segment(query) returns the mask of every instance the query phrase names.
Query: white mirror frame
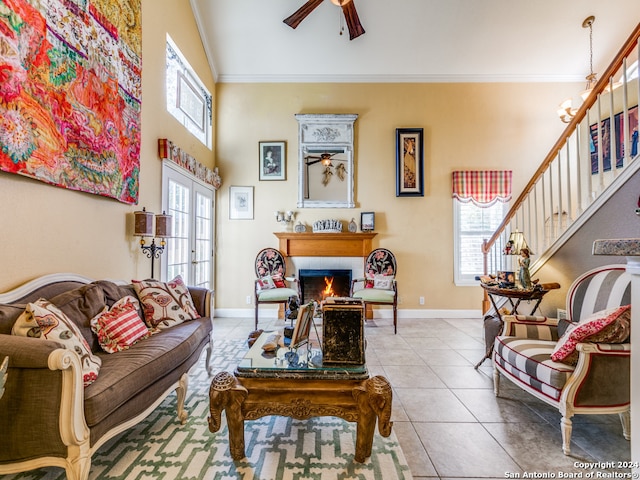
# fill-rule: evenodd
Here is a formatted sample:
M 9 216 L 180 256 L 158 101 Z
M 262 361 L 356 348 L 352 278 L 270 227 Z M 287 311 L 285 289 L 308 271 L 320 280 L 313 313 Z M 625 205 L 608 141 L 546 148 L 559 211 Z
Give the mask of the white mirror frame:
M 296 114 L 295 117 L 299 124 L 298 135 L 298 151 L 299 155 L 298 174 L 298 208 L 355 208 L 354 191 L 354 151 L 353 147 L 354 133 L 354 124 L 358 114 Z M 305 198 L 306 170 L 305 151 L 309 149 L 331 149 L 333 148 L 343 148 L 347 157 L 346 165 L 347 175 L 347 193 L 346 198 L 333 200 L 314 200 Z

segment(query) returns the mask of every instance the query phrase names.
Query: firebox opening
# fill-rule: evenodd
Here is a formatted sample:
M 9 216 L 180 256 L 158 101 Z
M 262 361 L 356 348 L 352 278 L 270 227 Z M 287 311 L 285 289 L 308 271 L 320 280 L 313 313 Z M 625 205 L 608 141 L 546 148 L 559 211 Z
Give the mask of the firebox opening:
M 299 274 L 303 303 L 314 301 L 320 302 L 325 298 L 329 296 L 334 297 L 348 297 L 350 293 L 351 281 L 352 274 L 351 270 L 339 269 L 300 269 Z

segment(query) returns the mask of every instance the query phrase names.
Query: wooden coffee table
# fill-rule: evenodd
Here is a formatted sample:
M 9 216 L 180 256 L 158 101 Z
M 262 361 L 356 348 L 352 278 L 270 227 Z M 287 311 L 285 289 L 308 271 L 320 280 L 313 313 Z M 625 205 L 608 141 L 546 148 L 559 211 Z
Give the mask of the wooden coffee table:
M 262 346 L 269 333 L 265 332 L 258 339 L 233 373 L 221 372 L 214 376 L 210 389 L 210 407 L 209 430 L 214 433 L 220 430 L 222 410 L 226 412 L 231 456 L 235 460 L 245 458 L 244 421 L 257 419 L 269 415 L 277 415 L 300 419 L 323 416 L 335 416 L 357 424 L 355 461 L 363 463 L 371 454 L 374 432 L 377 419 L 380 434 L 387 438 L 391 433 L 392 424 L 390 420 L 392 401 L 392 391 L 389 382 L 382 376 L 370 377 L 365 365 L 339 365 L 323 366 L 318 356 L 305 363 L 307 346 L 299 347 L 298 352 L 303 361 L 292 367 L 284 357 L 285 349 L 280 349 L 277 356 L 263 353 Z

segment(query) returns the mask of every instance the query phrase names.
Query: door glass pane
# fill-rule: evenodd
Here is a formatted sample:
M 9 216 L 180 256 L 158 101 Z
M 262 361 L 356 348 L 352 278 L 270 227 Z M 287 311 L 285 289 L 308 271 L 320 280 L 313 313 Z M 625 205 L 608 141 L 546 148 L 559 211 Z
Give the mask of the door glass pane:
M 209 288 L 211 288 L 210 280 L 211 276 L 212 266 L 212 197 L 210 192 L 204 192 L 196 191 L 195 198 L 195 253 L 194 251 L 195 259 L 194 285 Z
M 168 242 L 167 279 L 173 279 L 176 275 L 181 275 L 185 281 L 189 281 L 189 223 L 190 201 L 191 192 L 188 187 L 170 179 L 169 184 L 168 209 L 167 213 L 173 216 L 174 226 L 173 238 Z

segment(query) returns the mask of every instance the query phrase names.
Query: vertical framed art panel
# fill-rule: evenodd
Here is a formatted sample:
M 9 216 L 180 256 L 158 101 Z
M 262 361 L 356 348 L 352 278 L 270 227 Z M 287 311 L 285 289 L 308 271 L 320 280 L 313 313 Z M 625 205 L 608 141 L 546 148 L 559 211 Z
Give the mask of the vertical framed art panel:
M 396 131 L 396 196 L 424 196 L 424 171 L 423 148 L 423 128 L 398 128 Z
M 278 180 L 286 180 L 286 141 L 273 141 L 271 142 L 259 142 L 259 181 Z

